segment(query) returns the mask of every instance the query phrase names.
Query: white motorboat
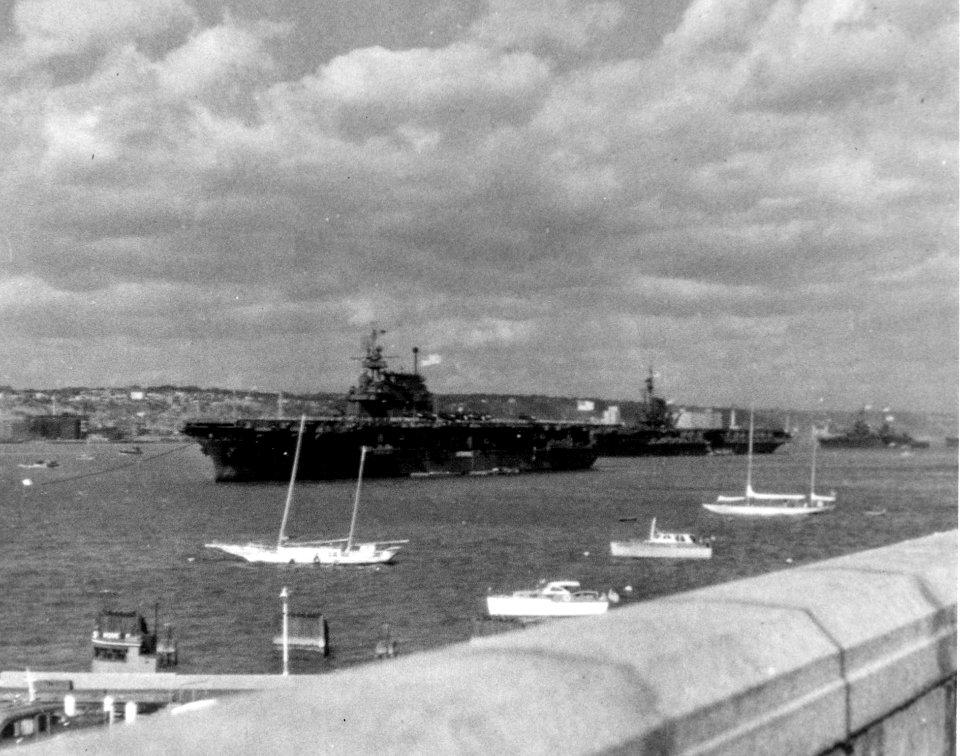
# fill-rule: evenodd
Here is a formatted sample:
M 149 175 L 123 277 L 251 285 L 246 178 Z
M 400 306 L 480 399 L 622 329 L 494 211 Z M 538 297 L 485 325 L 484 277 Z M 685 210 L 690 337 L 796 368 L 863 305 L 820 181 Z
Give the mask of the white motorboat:
M 708 559 L 712 557 L 712 544 L 709 540 L 696 537 L 689 533 L 659 531 L 656 526 L 656 518 L 652 518 L 648 537 L 644 539 L 639 538 L 620 541 L 610 541 L 611 555 L 615 557 Z
M 406 540 L 367 542 L 355 542 L 354 538 L 364 465 L 368 447 L 362 447 L 359 471 L 349 534 L 347 538 L 311 541 L 291 541 L 285 533 L 290 512 L 306 417 L 302 417 L 282 521 L 276 544 L 255 543 L 235 544 L 216 542 L 206 543 L 206 547 L 239 557 L 249 562 L 283 564 L 366 565 L 386 563 L 392 561 Z
M 486 598 L 488 612 L 491 617 L 557 617 L 594 615 L 606 612 L 611 602 L 609 595 L 595 591 L 582 589 L 579 582 L 570 580 L 544 582 L 534 590 L 516 591 L 510 594 L 490 595 Z
M 732 496 L 718 495 L 714 502 L 703 503 L 703 507 L 716 514 L 755 517 L 796 517 L 827 512 L 835 509 L 836 495 L 819 495 L 815 493 L 815 464 L 817 443 L 813 444 L 814 453 L 811 469 L 811 485 L 809 494 L 758 493 L 752 489 L 753 435 L 753 413 L 751 409 L 749 436 L 746 493 L 742 496 Z

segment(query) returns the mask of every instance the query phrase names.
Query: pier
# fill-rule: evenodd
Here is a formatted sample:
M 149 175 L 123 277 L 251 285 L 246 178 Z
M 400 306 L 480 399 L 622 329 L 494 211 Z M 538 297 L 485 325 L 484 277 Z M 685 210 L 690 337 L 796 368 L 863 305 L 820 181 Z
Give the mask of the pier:
M 105 754 L 242 753 L 442 753 L 830 754 L 954 754 L 956 747 L 957 531 L 950 531 L 833 559 L 628 606 L 600 616 L 557 621 L 516 632 L 493 635 L 435 651 L 317 676 L 206 676 L 154 675 L 154 693 L 184 696 L 191 690 L 217 702 L 174 718 L 160 711 L 128 727 L 94 730 L 47 742 L 49 750 Z M 88 675 L 63 673 L 78 693 L 93 684 L 99 694 L 111 686 Z M 24 686 L 23 673 L 3 672 L 0 688 Z

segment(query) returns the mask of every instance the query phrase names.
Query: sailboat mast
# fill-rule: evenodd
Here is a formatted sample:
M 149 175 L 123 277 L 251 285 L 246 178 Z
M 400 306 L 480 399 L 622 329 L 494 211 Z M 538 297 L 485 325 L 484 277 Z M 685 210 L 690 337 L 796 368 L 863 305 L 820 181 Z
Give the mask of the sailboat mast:
M 811 436 L 813 443 L 813 447 L 811 468 L 810 491 L 810 499 L 812 502 L 815 494 L 816 455 L 818 441 L 812 427 L 811 429 Z
M 301 416 L 294 457 L 282 520 L 278 537 L 277 545 L 278 551 L 286 539 L 286 528 L 294 490 L 296 476 L 297 474 L 306 417 L 305 414 Z
M 353 509 L 350 528 L 346 545 L 346 551 L 350 551 L 352 547 L 361 489 L 364 464 L 368 447 L 362 445 L 358 476 Z

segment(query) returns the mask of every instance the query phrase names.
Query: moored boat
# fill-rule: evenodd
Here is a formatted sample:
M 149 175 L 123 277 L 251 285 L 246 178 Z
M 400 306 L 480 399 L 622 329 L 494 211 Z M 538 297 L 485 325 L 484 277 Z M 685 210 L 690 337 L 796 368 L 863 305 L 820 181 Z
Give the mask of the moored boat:
M 656 518 L 652 518 L 648 537 L 610 542 L 611 555 L 615 557 L 654 558 L 707 559 L 712 558 L 712 544 L 710 540 L 696 537 L 689 533 L 660 531 L 656 526 Z
M 488 613 L 492 617 L 564 617 L 594 615 L 606 612 L 611 602 L 610 595 L 592 590 L 584 590 L 578 581 L 568 580 L 542 582 L 536 589 L 516 591 L 509 594 L 495 594 L 487 596 L 486 600 Z
M 752 448 L 753 426 L 753 415 L 751 411 L 748 454 L 747 479 L 744 496 L 734 496 L 718 495 L 715 501 L 702 504 L 704 508 L 716 514 L 750 517 L 796 517 L 827 512 L 835 509 L 836 495 L 819 495 L 815 493 L 816 450 L 817 444 L 813 443 L 813 461 L 811 467 L 811 482 L 809 494 L 758 493 L 752 489 L 752 475 L 753 457 Z
M 208 548 L 218 550 L 251 562 L 281 564 L 368 565 L 391 562 L 407 540 L 367 542 L 355 542 L 354 538 L 367 448 L 362 447 L 349 535 L 345 538 L 316 541 L 290 541 L 286 533 L 297 475 L 306 418 L 301 418 L 300 426 L 278 538 L 276 544 L 257 543 L 237 544 L 214 542 L 204 544 Z
M 69 753 L 72 749 L 65 747 L 59 739 L 84 728 L 103 725 L 107 722 L 101 703 L 96 710 L 89 706 L 75 707 L 68 713 L 68 707 L 61 698 L 57 700 L 10 700 L 0 701 L 0 750 L 21 746 L 37 745 L 42 748 L 45 743 L 49 753 Z M 58 738 L 59 748 L 48 742 L 51 738 Z
M 176 666 L 178 659 L 177 646 L 172 627 L 167 623 L 160 634 L 150 630 L 145 618 L 136 610 L 104 609 L 99 614 L 91 638 L 93 656 L 91 672 L 120 672 L 133 673 L 154 672 Z
M 26 469 L 35 469 L 54 468 L 60 465 L 56 460 L 38 460 L 30 463 L 22 463 L 18 464 L 18 467 Z

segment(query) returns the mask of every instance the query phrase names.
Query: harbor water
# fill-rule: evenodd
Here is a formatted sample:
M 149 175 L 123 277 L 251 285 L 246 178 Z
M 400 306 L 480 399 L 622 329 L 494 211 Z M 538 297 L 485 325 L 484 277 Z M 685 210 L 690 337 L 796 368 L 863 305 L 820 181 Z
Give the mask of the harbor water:
M 616 589 L 626 603 L 784 569 L 958 527 L 957 449 L 824 451 L 817 455 L 817 493 L 837 492 L 836 511 L 794 521 L 730 519 L 711 514 L 700 506 L 720 493 L 738 494 L 745 485 L 746 457 L 602 458 L 588 471 L 536 475 L 364 481 L 357 527 L 358 540 L 409 539 L 394 564 L 378 567 L 277 566 L 248 564 L 203 547 L 208 541 L 276 540 L 286 493 L 284 484 L 215 484 L 212 469 L 195 444 L 144 444 L 142 456 L 122 456 L 117 445 L 50 444 L 0 445 L 0 579 L 0 669 L 87 671 L 91 663 L 90 632 L 100 607 L 138 608 L 152 625 L 157 605 L 160 620 L 177 628 L 181 673 L 268 673 L 280 671 L 271 640 L 281 626 L 281 588 L 288 587 L 291 610 L 321 610 L 329 621 L 331 657 L 293 665 L 293 672 L 321 672 L 374 659 L 374 648 L 386 625 L 401 655 L 468 640 L 489 592 L 533 587 L 540 579 L 577 579 L 587 588 Z M 349 529 L 355 483 L 347 481 L 298 484 L 287 532 L 306 538 L 344 538 Z M 609 556 L 609 540 L 647 533 L 652 516 L 660 528 L 715 537 L 712 560 L 624 560 Z M 809 487 L 811 448 L 795 441 L 773 454 L 754 458 L 755 490 L 804 493 Z M 56 459 L 57 467 L 32 469 L 17 466 L 41 459 Z

